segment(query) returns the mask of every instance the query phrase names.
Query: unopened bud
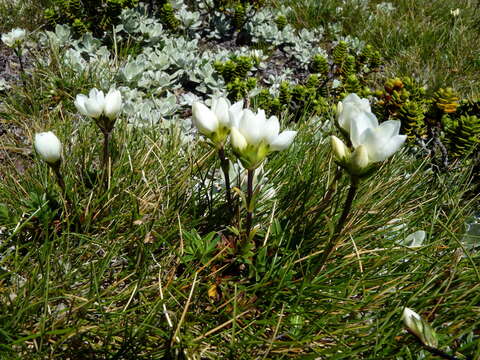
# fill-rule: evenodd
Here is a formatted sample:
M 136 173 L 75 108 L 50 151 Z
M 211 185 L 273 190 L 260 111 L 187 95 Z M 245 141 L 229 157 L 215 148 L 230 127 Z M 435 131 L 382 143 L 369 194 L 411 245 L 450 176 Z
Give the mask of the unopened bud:
M 350 156 L 350 152 L 348 148 L 346 146 L 339 138 L 335 136 L 330 137 L 332 149 L 336 158 L 341 161 L 348 158 Z
M 405 325 L 410 332 L 417 336 L 420 341 L 425 345 L 429 347 L 436 348 L 438 345 L 438 341 L 437 336 L 434 330 L 430 327 L 431 326 L 422 319 L 419 314 L 408 308 L 404 308 L 402 316 Z

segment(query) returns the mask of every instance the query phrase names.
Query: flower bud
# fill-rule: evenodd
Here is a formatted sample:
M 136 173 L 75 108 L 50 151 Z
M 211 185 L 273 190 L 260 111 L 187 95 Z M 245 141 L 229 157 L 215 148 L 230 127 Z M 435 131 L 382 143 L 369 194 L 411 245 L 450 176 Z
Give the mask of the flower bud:
M 363 145 L 359 145 L 355 150 L 352 155 L 351 160 L 351 165 L 353 172 L 355 175 L 359 175 L 367 168 L 369 164 L 369 160 L 367 148 Z
M 335 136 L 330 137 L 332 149 L 337 160 L 341 161 L 346 160 L 350 156 L 350 152 L 349 150 L 343 142 L 339 138 Z
M 247 142 L 244 136 L 238 131 L 236 127 L 232 127 L 231 132 L 231 139 L 232 147 L 236 150 L 234 151 L 240 152 L 244 151 L 247 147 Z
M 35 136 L 34 146 L 36 151 L 41 158 L 48 163 L 52 165 L 58 163 L 61 158 L 62 145 L 59 139 L 55 135 L 54 133 L 49 131 L 50 132 L 37 133 Z
M 417 336 L 420 341 L 425 345 L 429 347 L 436 348 L 438 345 L 438 341 L 437 336 L 434 330 L 430 327 L 431 326 L 422 319 L 419 314 L 408 308 L 404 308 L 402 316 L 402 321 L 403 319 L 405 325 L 410 332 Z

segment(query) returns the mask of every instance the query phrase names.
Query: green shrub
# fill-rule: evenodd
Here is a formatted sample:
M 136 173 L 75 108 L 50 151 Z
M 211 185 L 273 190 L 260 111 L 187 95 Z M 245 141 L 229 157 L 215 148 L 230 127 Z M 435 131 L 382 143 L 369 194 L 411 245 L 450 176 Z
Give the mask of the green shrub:
M 44 11 L 44 15 L 49 25 L 53 28 L 58 24 L 66 24 L 71 25 L 77 34 L 81 34 L 90 31 L 95 37 L 102 37 L 105 31 L 111 30 L 112 26 L 117 25 L 117 19 L 123 9 L 133 7 L 138 4 L 138 0 L 106 0 L 100 3 L 94 0 L 53 0 L 53 5 Z

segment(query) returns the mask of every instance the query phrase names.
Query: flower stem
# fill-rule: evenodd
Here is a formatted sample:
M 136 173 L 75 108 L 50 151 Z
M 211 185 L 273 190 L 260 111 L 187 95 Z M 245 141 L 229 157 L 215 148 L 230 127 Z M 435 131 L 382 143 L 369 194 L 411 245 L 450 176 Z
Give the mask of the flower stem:
M 108 172 L 110 160 L 110 148 L 111 132 L 109 131 L 103 131 L 104 139 L 103 150 L 102 165 L 102 169 L 103 173 L 102 175 L 105 186 L 106 187 L 108 187 Z
M 450 355 L 439 349 L 427 346 L 425 346 L 426 350 L 433 354 L 438 356 L 444 359 L 451 360 L 459 360 L 457 357 Z M 467 359 L 469 359 L 468 357 Z
M 321 256 L 317 269 L 314 273 L 315 275 L 323 269 L 325 264 L 327 260 L 334 248 L 337 244 L 337 241 L 343 229 L 346 220 L 350 212 L 357 188 L 357 180 L 352 178 L 352 180 L 346 200 L 343 209 L 343 211 L 331 237 Z
M 246 229 L 246 234 L 247 240 L 249 239 L 252 225 L 253 213 L 252 203 L 253 193 L 253 181 L 255 169 L 249 170 L 251 169 L 247 170 L 247 195 L 246 202 L 247 208 Z
M 58 162 L 56 163 L 51 165 L 51 166 L 54 171 L 58 184 L 60 187 L 65 196 L 66 194 L 66 189 L 62 174 L 61 175 L 60 168 L 60 162 Z
M 61 188 L 62 194 L 64 198 L 65 204 L 67 208 L 70 208 L 72 203 L 68 194 L 66 190 L 66 187 L 60 169 L 60 161 L 56 162 L 58 163 L 53 164 L 49 164 L 50 166 L 53 170 L 55 174 L 57 182 L 60 188 Z
M 20 77 L 24 88 L 26 91 L 25 73 L 24 67 L 22 59 L 22 53 L 21 49 L 17 47 L 14 51 L 18 58 L 20 67 Z
M 218 151 L 218 153 L 220 160 L 222 170 L 224 174 L 226 191 L 226 195 L 227 203 L 231 213 L 233 213 L 234 209 L 234 208 L 231 195 L 231 187 L 229 175 L 229 162 L 225 155 L 224 147 L 222 146 Z

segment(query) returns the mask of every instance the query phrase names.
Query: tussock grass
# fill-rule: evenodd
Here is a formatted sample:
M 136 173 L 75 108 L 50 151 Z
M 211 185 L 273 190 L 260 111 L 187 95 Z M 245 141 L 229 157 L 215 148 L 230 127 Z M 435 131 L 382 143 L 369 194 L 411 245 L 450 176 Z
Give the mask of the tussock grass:
M 376 7 L 383 1 L 354 1 L 344 2 L 336 0 L 318 1 L 294 1 L 287 3 L 295 9 L 293 20 L 299 27 L 329 26 L 334 23 L 340 23 L 342 27 L 342 34 L 354 36 L 375 46 L 386 59 L 385 70 L 386 74 L 392 76 L 415 76 L 433 90 L 449 86 L 454 88 L 467 97 L 478 97 L 478 90 L 480 59 L 477 50 L 480 46 L 479 25 L 480 8 L 475 1 L 462 0 L 458 1 L 419 1 L 403 0 L 389 2 L 396 8 L 390 12 L 380 10 Z M 461 10 L 459 16 L 455 17 L 449 11 L 457 9 Z

